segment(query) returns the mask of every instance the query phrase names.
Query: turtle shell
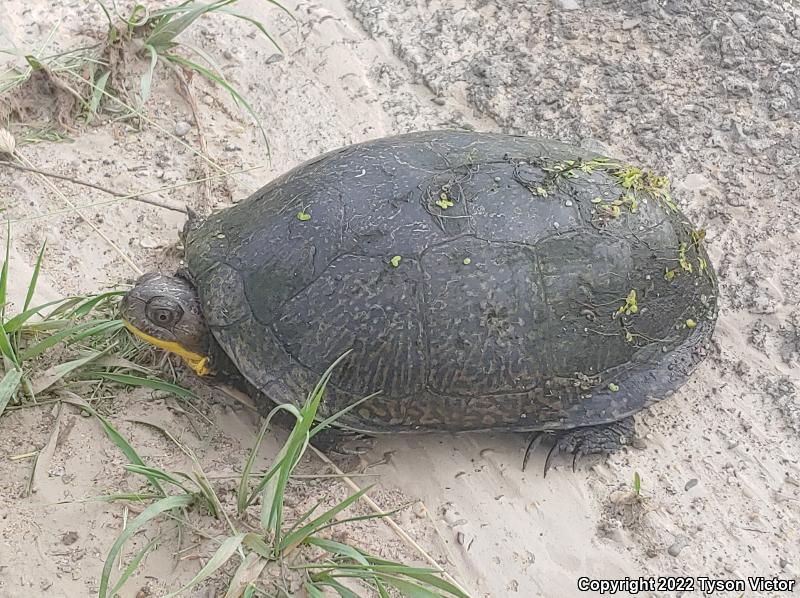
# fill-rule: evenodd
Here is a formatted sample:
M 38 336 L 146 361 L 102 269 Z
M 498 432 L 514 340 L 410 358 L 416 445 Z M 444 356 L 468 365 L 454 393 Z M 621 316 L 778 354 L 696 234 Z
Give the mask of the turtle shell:
M 246 379 L 274 402 L 301 404 L 326 368 L 348 350 L 353 350 L 333 372 L 321 410 L 327 416 L 372 393 L 382 392 L 348 413 L 340 423 L 367 432 L 492 429 L 519 430 L 565 429 L 619 420 L 665 397 L 683 383 L 700 359 L 717 317 L 717 283 L 701 237 L 673 202 L 665 178 L 566 144 L 520 136 L 435 130 L 379 139 L 333 151 L 294 168 L 237 205 L 214 214 L 186 233 L 186 261 L 195 280 L 206 320 L 216 339 Z

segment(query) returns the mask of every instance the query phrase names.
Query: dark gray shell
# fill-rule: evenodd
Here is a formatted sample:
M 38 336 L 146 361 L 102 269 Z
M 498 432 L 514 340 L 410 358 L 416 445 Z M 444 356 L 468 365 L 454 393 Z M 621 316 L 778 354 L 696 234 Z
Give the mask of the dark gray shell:
M 325 154 L 281 176 L 238 205 L 215 214 L 186 235 L 186 259 L 197 286 L 206 319 L 217 340 L 250 383 L 275 402 L 301 404 L 324 370 L 349 348 L 354 350 L 334 372 L 322 409 L 328 415 L 377 390 L 383 393 L 358 407 L 340 422 L 364 431 L 503 429 L 512 430 L 563 429 L 618 420 L 662 399 L 681 385 L 699 360 L 699 347 L 711 335 L 716 317 L 716 281 L 701 240 L 667 195 L 646 188 L 635 191 L 621 187 L 622 177 L 585 150 L 555 142 L 497 134 L 439 131 L 409 134 L 362 143 Z M 636 310 L 624 309 L 631 290 L 636 290 Z M 301 210 L 312 218 L 298 219 Z

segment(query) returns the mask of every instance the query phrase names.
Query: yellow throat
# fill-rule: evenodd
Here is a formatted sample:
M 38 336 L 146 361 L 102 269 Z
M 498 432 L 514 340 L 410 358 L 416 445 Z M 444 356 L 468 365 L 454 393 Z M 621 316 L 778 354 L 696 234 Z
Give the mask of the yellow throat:
M 129 331 L 139 338 L 148 343 L 178 355 L 200 376 L 208 375 L 212 373 L 208 363 L 208 357 L 192 352 L 185 348 L 177 342 L 171 341 L 165 341 L 147 334 L 137 328 L 127 321 L 123 320 L 126 327 Z

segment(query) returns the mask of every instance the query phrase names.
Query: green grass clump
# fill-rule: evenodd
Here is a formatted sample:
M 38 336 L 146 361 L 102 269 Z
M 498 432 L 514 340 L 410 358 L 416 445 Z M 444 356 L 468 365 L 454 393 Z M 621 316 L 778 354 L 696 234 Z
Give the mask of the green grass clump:
M 32 306 L 45 254 L 45 244 L 39 251 L 20 312 L 12 316 L 9 312 L 7 295 L 10 263 L 10 231 L 9 227 L 3 264 L 0 268 L 0 353 L 2 357 L 2 377 L 0 381 L 0 417 L 7 408 L 21 405 L 27 401 L 33 404 L 58 388 L 71 385 L 95 385 L 91 395 L 96 396 L 100 386 L 106 383 L 146 387 L 171 393 L 186 398 L 193 396 L 190 391 L 153 377 L 149 369 L 135 362 L 142 350 L 141 344 L 128 335 L 121 320 L 116 315 L 116 303 L 124 291 L 112 291 L 96 295 L 70 297 Z
M 469 597 L 464 591 L 441 577 L 438 569 L 411 566 L 377 557 L 357 547 L 331 539 L 326 533 L 330 529 L 353 522 L 388 517 L 396 511 L 348 517 L 338 517 L 369 491 L 370 487 L 359 490 L 328 509 L 322 510 L 319 503 L 290 523 L 285 520 L 285 493 L 294 471 L 314 436 L 335 421 L 344 411 L 317 423 L 318 410 L 333 370 L 343 355 L 323 375 L 302 406 L 279 405 L 267 416 L 243 469 L 237 491 L 237 513 L 227 514 L 193 452 L 178 444 L 194 462 L 193 474 L 173 473 L 147 466 L 130 445 L 109 422 L 94 411 L 109 437 L 132 462 L 125 469 L 146 478 L 152 492 L 129 495 L 111 495 L 108 500 L 133 500 L 149 502 L 145 510 L 128 524 L 107 555 L 100 582 L 99 598 L 110 598 L 122 587 L 154 544 L 150 543 L 138 552 L 112 587 L 111 574 L 125 544 L 140 527 L 162 516 L 181 517 L 174 512 L 189 508 L 204 508 L 214 516 L 225 520 L 230 530 L 213 555 L 190 581 L 164 598 L 173 597 L 210 578 L 233 558 L 238 557 L 239 563 L 230 579 L 226 596 L 284 595 L 287 590 L 277 587 L 264 589 L 258 581 L 259 573 L 271 565 L 284 567 L 301 577 L 303 586 L 309 596 L 320 598 L 327 587 L 345 598 L 361 596 L 346 583 L 354 581 L 381 598 L 389 596 L 390 587 L 404 596 L 430 598 Z M 252 468 L 258 450 L 273 417 L 282 409 L 295 417 L 295 425 L 269 469 L 253 484 Z M 260 499 L 259 531 L 241 531 L 238 520 Z M 309 552 L 324 553 L 324 558 L 307 559 Z M 346 410 L 351 409 L 370 397 L 366 397 Z
M 201 17 L 213 14 L 219 14 L 238 19 L 254 27 L 280 51 L 280 47 L 262 22 L 234 10 L 238 0 L 217 0 L 207 3 L 189 0 L 153 11 L 144 3 L 136 3 L 127 17 L 111 11 L 106 0 L 95 0 L 108 20 L 103 40 L 99 44 L 54 54 L 44 52 L 55 34 L 55 28 L 39 48 L 27 51 L 14 47 L 0 52 L 17 56 L 24 62 L 22 66 L 13 66 L 0 75 L 0 94 L 12 91 L 37 76 L 43 77 L 79 107 L 79 117 L 87 122 L 93 120 L 104 106 L 121 118 L 141 116 L 140 112 L 150 96 L 154 76 L 159 65 L 168 65 L 174 73 L 184 69 L 198 75 L 224 90 L 253 117 L 265 142 L 266 135 L 257 114 L 241 92 L 227 80 L 214 58 L 204 50 L 177 38 Z M 123 63 L 128 70 L 141 72 L 137 93 L 131 95 L 123 81 L 126 74 L 119 71 Z M 264 0 L 270 4 L 292 15 L 275 0 Z

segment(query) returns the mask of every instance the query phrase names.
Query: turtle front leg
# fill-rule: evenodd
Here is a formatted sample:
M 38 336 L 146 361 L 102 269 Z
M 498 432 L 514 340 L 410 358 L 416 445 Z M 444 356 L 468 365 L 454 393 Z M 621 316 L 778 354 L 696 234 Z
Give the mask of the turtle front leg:
M 537 432 L 533 434 L 526 449 L 523 461 L 523 472 L 526 466 L 532 449 L 537 447 L 543 436 L 553 436 L 555 440 L 547 455 L 544 466 L 544 478 L 552 465 L 553 458 L 560 453 L 570 453 L 573 457 L 573 472 L 579 456 L 597 454 L 609 454 L 618 450 L 625 446 L 631 446 L 635 438 L 635 419 L 631 416 L 621 420 L 607 424 L 583 427 L 563 431 L 551 432 Z

